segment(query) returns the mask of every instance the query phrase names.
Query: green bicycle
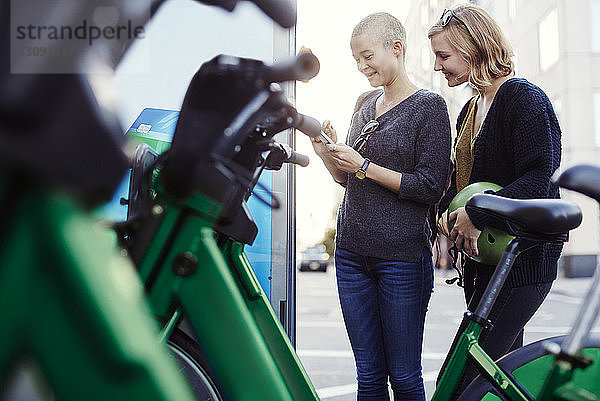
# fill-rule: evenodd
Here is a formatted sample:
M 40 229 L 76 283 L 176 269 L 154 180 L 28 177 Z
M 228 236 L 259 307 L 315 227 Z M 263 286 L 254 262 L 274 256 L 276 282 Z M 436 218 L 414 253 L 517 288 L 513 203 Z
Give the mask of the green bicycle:
M 307 158 L 274 141 L 272 136 L 293 126 L 312 136 L 320 135 L 320 122 L 298 113 L 287 101 L 280 88 L 272 83 L 285 80 L 311 78 L 318 70 L 318 61 L 312 54 L 301 54 L 294 62 L 269 67 L 256 60 L 218 57 L 204 64 L 192 79 L 181 110 L 171 148 L 160 156 L 147 145 L 140 145 L 131 177 L 128 221 L 117 227 L 122 242 L 136 263 L 154 313 L 163 324 L 162 337 L 187 357 L 180 361 L 198 398 L 242 400 L 318 400 L 316 393 L 258 281 L 244 252 L 244 244 L 252 244 L 258 229 L 245 205 L 264 168 L 280 168 L 283 161 L 307 164 Z M 276 198 L 264 199 L 265 203 L 276 206 Z
M 0 149 L 0 304 L 4 311 L 3 329 L 0 335 L 0 395 L 4 399 L 31 399 L 98 400 L 116 399 L 178 401 L 195 399 L 175 359 L 184 360 L 190 356 L 173 346 L 171 354 L 158 343 L 159 327 L 153 318 L 138 277 L 130 260 L 117 250 L 115 235 L 88 216 L 90 208 L 109 199 L 127 166 L 115 119 L 104 109 L 101 113 L 85 75 L 11 74 L 6 62 L 0 68 L 0 79 L 3 89 L 0 101 L 0 134 L 3 145 Z M 261 8 L 288 27 L 295 14 L 284 3 L 260 1 Z M 22 388 L 14 376 L 23 371 L 31 375 L 35 385 Z M 10 1 L 1 1 L 3 26 L 10 27 Z M 78 9 L 72 13 L 60 12 L 62 25 L 74 25 Z M 1 36 L 0 47 L 8 54 L 10 38 L 8 34 Z M 231 9 L 237 1 L 211 2 Z M 131 7 L 128 11 L 137 12 L 141 7 Z M 162 2 L 155 1 L 153 11 Z
M 459 396 L 459 400 L 548 400 L 598 400 L 600 395 L 600 386 L 597 380 L 600 375 L 600 364 L 594 363 L 600 356 L 600 338 L 588 336 L 599 309 L 600 286 L 597 274 L 569 335 L 542 340 L 528 345 L 512 352 L 495 362 L 488 357 L 478 344 L 478 336 L 491 323 L 487 320 L 490 310 L 515 258 L 522 251 L 545 242 L 565 241 L 569 230 L 576 228 L 581 222 L 581 212 L 575 204 L 561 200 L 514 200 L 487 194 L 476 194 L 467 201 L 466 208 L 475 208 L 495 218 L 503 231 L 515 237 L 509 244 L 496 268 L 480 304 L 474 312 L 467 311 L 465 317 L 469 322 L 467 327 L 456 339 L 450 352 L 447 366 L 440 379 L 432 400 L 451 400 L 467 360 L 476 366 L 480 373 Z M 600 177 L 600 169 L 580 166 L 565 171 L 557 180 L 558 185 L 590 195 L 600 201 L 600 183 L 596 177 Z

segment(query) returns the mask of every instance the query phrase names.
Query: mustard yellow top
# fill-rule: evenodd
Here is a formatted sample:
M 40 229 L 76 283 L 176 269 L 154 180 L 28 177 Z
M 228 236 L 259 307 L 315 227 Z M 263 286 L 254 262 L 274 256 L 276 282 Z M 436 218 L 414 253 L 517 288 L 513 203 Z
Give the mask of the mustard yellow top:
M 472 98 L 466 115 L 461 127 L 455 149 L 456 183 L 457 191 L 459 192 L 470 183 L 469 181 L 473 164 L 474 157 L 473 153 L 474 145 L 477 135 L 474 129 L 474 125 L 477 108 L 477 104 L 478 96 Z

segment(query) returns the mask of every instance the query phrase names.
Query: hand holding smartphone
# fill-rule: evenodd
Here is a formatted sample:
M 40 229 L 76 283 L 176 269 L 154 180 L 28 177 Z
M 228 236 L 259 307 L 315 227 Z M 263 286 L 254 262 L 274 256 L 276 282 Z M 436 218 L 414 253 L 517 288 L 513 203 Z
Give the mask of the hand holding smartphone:
M 325 133 L 321 131 L 319 138 L 325 143 L 334 144 L 336 143 L 328 136 Z
M 331 137 L 326 134 L 325 131 L 333 131 L 333 134 L 335 134 L 335 131 L 329 120 L 325 120 L 322 124 L 322 129 L 319 137 L 324 144 L 330 144 L 334 145 L 335 143 L 331 138 Z

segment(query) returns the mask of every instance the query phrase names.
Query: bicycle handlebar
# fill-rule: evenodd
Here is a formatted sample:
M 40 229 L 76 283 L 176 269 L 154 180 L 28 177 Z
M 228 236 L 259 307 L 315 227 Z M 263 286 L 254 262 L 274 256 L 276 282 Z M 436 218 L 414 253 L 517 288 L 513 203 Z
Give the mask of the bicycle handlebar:
M 302 132 L 306 135 L 310 137 L 315 138 L 319 137 L 321 130 L 321 123 L 314 118 L 297 112 L 294 122 L 293 126 Z
M 264 86 L 273 83 L 277 83 L 296 80 L 308 80 L 317 75 L 320 69 L 320 64 L 318 59 L 313 53 L 302 53 L 297 55 L 270 65 L 265 65 L 262 61 L 242 58 L 226 55 L 219 55 L 205 64 L 204 66 L 206 74 L 224 75 L 227 74 L 236 74 L 242 71 L 247 74 L 247 79 L 254 79 L 257 87 Z
M 269 91 L 261 91 L 244 107 L 225 130 L 226 134 L 219 139 L 213 149 L 211 156 L 216 160 L 231 157 L 235 152 L 236 145 L 242 145 L 256 123 L 268 116 L 275 119 L 271 124 L 270 136 L 289 128 L 296 128 L 309 137 L 319 137 L 321 130 L 321 123 L 314 118 L 298 112 L 288 101 L 278 86 L 269 88 Z
M 313 54 L 304 53 L 288 62 L 267 67 L 262 61 L 221 55 L 203 64 L 191 81 L 183 103 L 169 155 L 164 167 L 164 177 L 167 190 L 175 197 L 186 197 L 195 189 L 201 189 L 205 195 L 220 201 L 230 189 L 232 180 L 238 173 L 229 174 L 223 171 L 215 171 L 216 163 L 222 165 L 216 170 L 223 170 L 223 166 L 233 164 L 244 165 L 243 169 L 248 172 L 256 166 L 248 160 L 256 156 L 247 140 L 259 125 L 271 137 L 277 133 L 293 127 L 312 137 L 318 137 L 322 125 L 315 119 L 297 112 L 287 99 L 280 87 L 272 80 L 303 78 L 307 76 L 306 71 L 312 70 L 311 75 L 315 73 L 318 61 Z M 180 179 L 194 171 L 194 179 L 188 182 Z
M 306 52 L 291 58 L 275 64 L 267 68 L 267 82 L 281 82 L 293 80 L 308 80 L 316 76 L 320 69 L 320 63 L 318 59 L 314 54 Z
M 600 275 L 597 269 L 594 275 L 594 279 L 582 304 L 587 306 L 581 308 L 578 313 L 570 332 L 564 341 L 561 346 L 561 351 L 568 355 L 576 355 L 581 349 L 587 339 L 600 310 Z M 584 164 L 580 164 L 568 168 L 559 175 L 553 178 L 554 183 L 562 187 L 582 194 L 592 198 L 600 203 L 600 166 Z
M 567 189 L 575 191 L 592 198 L 599 202 L 600 202 L 600 166 L 589 165 L 585 164 L 580 164 L 567 169 L 558 176 L 555 176 L 553 180 L 555 184 Z
M 287 0 L 248 0 L 252 2 L 274 21 L 284 28 L 290 28 L 294 26 L 296 22 L 296 10 L 292 3 Z M 217 6 L 225 9 L 229 11 L 233 10 L 239 1 L 240 0 L 196 0 L 202 3 L 209 5 Z
M 287 0 L 250 0 L 254 3 L 267 15 L 284 28 L 292 28 L 296 23 L 296 10 L 292 3 Z
M 310 161 L 308 156 L 297 152 L 290 147 L 289 145 L 281 143 L 273 142 L 270 147 L 270 152 L 265 163 L 265 169 L 272 170 L 278 170 L 282 168 L 283 163 L 291 163 L 300 165 L 302 167 L 307 167 Z
M 307 155 L 297 152 L 289 147 L 291 153 L 287 159 L 288 162 L 291 163 L 299 165 L 302 167 L 306 167 L 310 164 L 310 159 Z M 288 145 L 283 145 L 286 146 Z

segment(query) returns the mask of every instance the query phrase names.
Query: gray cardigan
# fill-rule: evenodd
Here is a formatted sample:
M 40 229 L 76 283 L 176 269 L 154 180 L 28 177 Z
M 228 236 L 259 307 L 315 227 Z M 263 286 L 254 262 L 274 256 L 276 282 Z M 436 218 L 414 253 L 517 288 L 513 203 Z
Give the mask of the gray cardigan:
M 450 156 L 451 140 L 450 124 L 446 104 L 442 97 L 429 91 L 420 89 L 390 110 L 377 118 L 380 124 L 369 140 L 362 155 L 378 165 L 402 173 L 400 189 L 397 194 L 368 179 L 360 180 L 353 174 L 348 174 L 345 193 L 338 212 L 336 246 L 366 256 L 410 262 L 420 260 L 424 246 L 430 246 L 428 241 L 430 230 L 426 217 L 429 206 L 438 202 L 445 188 Z M 358 136 L 365 123 L 375 117 L 375 103 L 381 91 L 374 96 L 370 96 L 353 116 L 346 144 L 351 145 Z

